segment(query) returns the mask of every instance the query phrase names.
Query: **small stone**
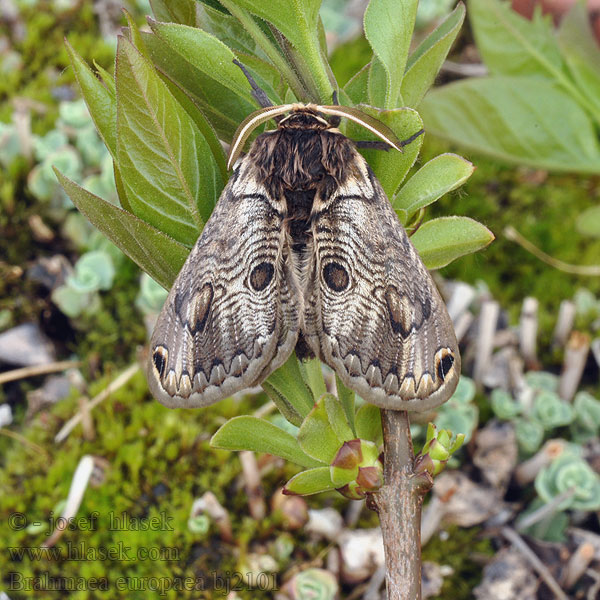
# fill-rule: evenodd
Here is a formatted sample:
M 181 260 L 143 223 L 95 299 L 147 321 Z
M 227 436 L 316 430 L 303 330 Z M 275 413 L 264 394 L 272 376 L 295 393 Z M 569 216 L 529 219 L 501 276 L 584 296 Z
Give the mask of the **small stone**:
M 343 517 L 339 512 L 332 508 L 326 508 L 322 509 L 309 509 L 308 514 L 309 521 L 305 526 L 304 531 L 309 534 L 321 538 L 325 538 L 330 541 L 334 541 L 340 534 L 344 527 Z
M 33 281 L 42 285 L 51 291 L 64 284 L 67 277 L 73 272 L 73 268 L 65 256 L 59 254 L 48 258 L 44 257 L 37 260 L 27 271 L 27 279 Z
M 0 361 L 11 365 L 22 366 L 29 366 L 49 364 L 55 361 L 55 350 L 51 341 L 45 336 L 36 323 L 25 323 L 4 332 L 0 334 Z
M 347 583 L 359 583 L 369 578 L 375 572 L 377 568 L 385 564 L 384 546 L 380 528 L 372 529 L 346 530 L 338 538 L 341 555 L 341 576 L 343 581 Z
M 28 418 L 43 408 L 56 403 L 69 395 L 71 388 L 71 382 L 67 376 L 49 376 L 42 387 L 27 393 L 27 401 L 28 405 L 27 414 Z

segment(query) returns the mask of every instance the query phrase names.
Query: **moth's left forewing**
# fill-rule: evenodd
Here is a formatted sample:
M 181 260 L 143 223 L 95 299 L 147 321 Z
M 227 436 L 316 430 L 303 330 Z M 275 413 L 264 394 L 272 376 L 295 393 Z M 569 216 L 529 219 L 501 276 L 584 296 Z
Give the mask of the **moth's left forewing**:
M 257 176 L 250 159 L 245 157 L 226 186 L 213 213 L 180 272 L 158 318 L 150 344 L 151 354 L 147 371 L 151 391 L 160 402 L 171 408 L 206 406 L 244 389 L 258 384 L 287 359 L 296 344 L 299 328 L 298 302 L 289 269 L 283 260 L 285 202 L 270 195 Z
M 355 153 L 351 177 L 328 198 L 317 202 L 313 211 L 313 253 L 310 267 L 312 274 L 306 295 L 305 321 L 307 342 L 338 374 L 344 383 L 366 400 L 384 408 L 406 410 L 425 411 L 439 406 L 451 396 L 457 385 L 460 372 L 460 356 L 452 323 L 442 299 L 431 277 L 405 232 L 381 186 L 362 157 Z

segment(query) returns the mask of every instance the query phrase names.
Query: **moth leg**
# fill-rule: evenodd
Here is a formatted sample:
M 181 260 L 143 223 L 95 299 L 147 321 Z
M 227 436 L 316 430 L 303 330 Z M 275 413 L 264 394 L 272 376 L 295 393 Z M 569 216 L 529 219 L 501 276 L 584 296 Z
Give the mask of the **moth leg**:
M 252 95 L 259 105 L 263 108 L 274 106 L 268 97 L 265 91 L 260 88 L 252 76 L 243 64 L 236 59 L 232 61 L 240 68 L 250 84 L 252 88 Z M 280 120 L 276 118 L 275 121 Z

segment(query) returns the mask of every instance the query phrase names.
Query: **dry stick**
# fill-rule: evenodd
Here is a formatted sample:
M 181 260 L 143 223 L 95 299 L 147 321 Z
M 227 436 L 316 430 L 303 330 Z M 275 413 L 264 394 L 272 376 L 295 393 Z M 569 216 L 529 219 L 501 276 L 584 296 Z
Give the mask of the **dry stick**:
M 50 458 L 48 452 L 41 446 L 29 440 L 22 435 L 9 429 L 0 426 L 0 434 L 5 436 L 16 440 L 24 445 L 28 448 L 42 455 L 46 458 Z
M 250 513 L 255 520 L 260 521 L 266 516 L 266 507 L 262 490 L 261 481 L 261 477 L 254 452 L 245 450 L 239 453 L 239 457 L 242 467 L 244 485 L 248 499 Z
M 532 457 L 520 464 L 515 473 L 515 479 L 520 486 L 525 486 L 534 480 L 537 476 L 541 469 L 547 466 L 555 459 L 562 454 L 566 446 L 566 442 L 561 439 L 552 439 L 547 441 L 541 449 Z
M 520 351 L 526 363 L 530 368 L 537 364 L 536 347 L 536 342 L 538 326 L 538 309 L 539 303 L 537 299 L 533 297 L 528 297 L 524 299 L 520 318 L 519 339 Z
M 560 348 L 564 347 L 572 330 L 574 323 L 576 312 L 575 304 L 569 300 L 563 300 L 560 305 L 559 312 L 557 320 L 552 337 L 552 346 L 555 348 Z
M 503 527 L 501 530 L 502 535 L 524 556 L 554 594 L 559 600 L 568 600 L 568 596 L 563 591 L 555 579 L 547 568 L 533 551 L 528 546 L 517 532 L 508 527 Z
M 141 368 L 136 362 L 124 371 L 100 393 L 86 405 L 89 412 L 130 380 Z M 66 422 L 56 436 L 54 441 L 57 443 L 62 442 L 79 423 L 84 416 L 79 412 Z
M 504 230 L 504 234 L 508 239 L 517 243 L 539 259 L 553 267 L 564 272 L 578 275 L 591 276 L 596 276 L 600 275 L 600 265 L 573 265 L 552 257 L 541 250 L 523 236 L 512 226 L 507 226 Z
M 408 412 L 381 409 L 384 444 L 384 484 L 380 490 L 370 496 L 369 503 L 379 514 L 385 552 L 386 570 L 386 583 L 388 600 L 421 600 L 421 541 L 420 537 L 422 504 L 425 493 L 431 489 L 432 481 L 426 474 L 415 476 L 413 468 L 414 456 Z
M 558 510 L 561 504 L 575 495 L 576 491 L 576 487 L 572 487 L 555 497 L 549 502 L 525 517 L 517 521 L 515 528 L 518 532 L 524 532 L 530 527 L 543 520 L 555 514 Z
M 485 371 L 489 365 L 493 347 L 494 335 L 496 329 L 499 312 L 499 304 L 494 301 L 485 301 L 481 307 L 479 319 L 479 331 L 476 343 L 476 353 L 474 369 L 474 380 L 480 387 Z
M 0 385 L 4 384 L 8 382 L 35 376 L 37 376 L 62 371 L 71 368 L 75 368 L 81 365 L 80 361 L 70 361 L 62 361 L 41 365 L 35 365 L 12 370 L 0 374 Z
M 454 328 L 456 337 L 459 343 L 466 334 L 470 327 L 475 317 L 469 312 L 464 312 L 458 318 L 454 324 Z
M 583 542 L 571 556 L 567 565 L 564 583 L 565 588 L 569 589 L 574 586 L 585 572 L 593 559 L 595 554 L 594 545 L 588 542 Z
M 558 393 L 561 398 L 566 401 L 571 401 L 576 392 L 583 373 L 590 347 L 590 339 L 588 335 L 577 331 L 574 331 L 569 338 L 565 351 L 563 370 L 559 383 Z

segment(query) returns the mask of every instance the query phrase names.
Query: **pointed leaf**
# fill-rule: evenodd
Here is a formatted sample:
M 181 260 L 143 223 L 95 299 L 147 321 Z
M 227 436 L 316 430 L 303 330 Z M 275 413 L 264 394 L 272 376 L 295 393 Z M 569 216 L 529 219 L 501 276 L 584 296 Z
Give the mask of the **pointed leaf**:
M 252 112 L 256 109 L 255 103 L 233 93 L 211 76 L 206 75 L 169 46 L 160 38 L 154 34 L 143 33 L 142 36 L 149 51 L 153 61 L 161 73 L 187 92 L 198 105 L 222 139 L 226 141 L 230 141 L 239 124 Z
M 496 0 L 469 0 L 468 11 L 478 49 L 486 65 L 492 74 L 505 75 L 539 75 L 545 73 L 551 76 L 555 75 L 563 69 L 563 63 L 553 31 L 552 21 L 549 16 L 543 17 L 538 10 L 531 21 L 512 10 L 510 3 Z
M 422 145 L 423 137 L 422 135 L 404 147 L 402 153 L 392 149 L 388 151 L 376 150 L 360 150 L 375 173 L 390 199 L 415 161 Z M 392 110 L 380 110 L 369 106 L 361 105 L 356 107 L 379 120 L 392 129 L 401 141 L 407 139 L 423 128 L 423 123 L 419 115 L 415 110 L 408 108 L 400 108 Z M 346 135 L 355 140 L 364 140 L 375 139 L 375 137 L 357 124 L 353 123 L 346 123 Z
M 314 398 L 320 398 L 323 394 L 327 393 L 327 389 L 325 383 L 322 370 L 322 366 L 320 360 L 316 358 L 298 363 L 304 374 L 304 377 L 312 391 Z
M 216 37 L 233 50 L 256 56 L 264 60 L 269 60 L 264 52 L 239 21 L 230 15 L 222 12 L 202 3 L 198 2 L 196 12 L 197 21 L 196 26 Z
M 172 49 L 205 74 L 217 80 L 224 86 L 236 94 L 252 101 L 250 84 L 239 67 L 234 64 L 235 55 L 225 44 L 210 34 L 197 28 L 181 25 L 151 21 L 150 24 L 153 31 Z
M 266 379 L 267 383 L 277 390 L 298 413 L 304 418 L 310 412 L 314 405 L 315 400 L 311 391 L 307 384 L 303 379 L 298 360 L 293 352 L 286 362 Z
M 353 437 L 356 437 L 355 420 L 355 392 L 346 387 L 336 373 L 336 385 L 337 397 L 338 397 L 345 414 L 347 420 L 353 432 Z
M 364 20 L 365 35 L 372 48 L 385 70 L 387 82 L 384 108 L 394 108 L 403 104 L 400 92 L 414 26 L 417 8 L 418 0 L 405 0 L 401 2 L 397 0 L 371 0 L 365 13 Z
M 273 24 L 293 46 L 297 55 L 294 59 L 295 67 L 306 68 L 308 77 L 312 77 L 315 88 L 315 92 L 320 97 L 312 99 L 323 103 L 330 102 L 333 90 L 325 60 L 321 51 L 319 20 L 319 11 L 322 0 L 271 0 L 267 3 L 263 0 L 236 0 L 235 5 Z
M 86 63 L 74 50 L 69 43 L 65 42 L 66 48 L 84 99 L 97 130 L 112 156 L 116 158 L 116 149 L 117 145 L 116 136 L 117 105 L 114 91 L 98 79 Z
M 300 51 L 307 49 L 307 40 L 311 40 L 310 44 L 315 43 L 315 50 L 318 50 L 318 16 L 321 0 L 270 0 L 266 2 L 262 0 L 235 0 L 237 5 L 271 23 Z
M 480 223 L 470 218 L 453 216 L 434 219 L 423 224 L 411 238 L 423 261 L 428 269 L 437 269 L 445 266 L 460 256 L 478 251 L 491 243 L 494 238 L 493 233 Z
M 465 6 L 460 2 L 452 13 L 432 32 L 422 41 L 408 59 L 407 68 L 402 81 L 401 94 L 405 106 L 416 108 L 420 103 L 424 95 L 433 84 L 438 73 L 463 24 L 465 16 Z
M 362 104 L 369 104 L 369 92 L 368 88 L 370 68 L 370 63 L 366 65 L 349 80 L 344 87 L 344 90 L 352 101 L 353 105 Z
M 600 173 L 600 148 L 593 124 L 586 114 L 571 97 L 553 84 L 543 79 L 530 77 L 494 77 L 464 80 L 435 89 L 426 96 L 419 108 L 428 132 L 444 138 L 472 151 L 485 153 L 505 161 L 549 170 Z
M 470 176 L 474 170 L 474 166 L 467 160 L 455 154 L 447 153 L 436 157 L 425 164 L 408 180 L 393 199 L 392 204 L 395 210 L 404 210 L 409 218 L 419 210 L 434 202 L 448 192 L 455 189 L 464 183 Z
M 156 281 L 166 289 L 170 289 L 189 252 L 187 248 L 155 228 L 126 211 L 90 193 L 65 177 L 60 172 L 55 171 L 59 181 L 77 208 L 107 237 Z
M 379 446 L 383 443 L 383 439 L 380 409 L 376 406 L 371 404 L 366 403 L 359 408 L 356 414 L 356 428 L 357 434 L 360 439 L 368 440 L 372 441 Z
M 305 419 L 298 433 L 298 442 L 305 453 L 322 462 L 327 463 L 331 463 L 344 440 L 340 440 L 337 436 L 330 423 L 325 400 L 328 396 L 323 396 L 314 407 Z
M 384 66 L 379 58 L 375 54 L 370 63 L 368 78 L 368 100 L 367 104 L 377 107 L 385 107 L 387 103 L 388 85 L 389 87 L 388 75 Z
M 256 452 L 261 452 L 279 456 L 296 464 L 307 467 L 316 467 L 322 465 L 321 461 L 315 460 L 303 452 L 294 436 L 265 420 L 249 416 L 238 416 L 226 422 L 213 436 L 211 440 L 211 446 L 231 450 L 250 450 Z
M 140 31 L 134 19 L 130 13 L 125 9 L 123 9 L 128 25 L 128 26 L 125 30 L 129 40 L 132 44 L 144 57 L 149 58 L 148 53 L 140 33 Z
M 285 484 L 284 488 L 285 492 L 298 495 L 308 495 L 336 489 L 331 479 L 329 467 L 318 467 L 316 468 L 307 470 L 299 473 L 293 477 Z
M 261 386 L 269 398 L 276 406 L 286 420 L 297 427 L 301 426 L 303 419 L 303 417 L 289 400 L 274 387 L 267 382 L 269 381 L 264 381 Z
M 194 122 L 210 147 L 212 154 L 219 168 L 223 181 L 227 180 L 229 176 L 226 165 L 226 156 L 222 145 L 214 129 L 202 112 L 199 106 L 190 95 L 171 80 L 165 77 L 163 80 L 172 94 L 178 102 L 185 110 Z
M 151 7 L 156 19 L 161 21 L 179 23 L 192 26 L 197 25 L 196 20 L 196 6 L 197 2 L 194 0 L 150 0 Z
M 222 178 L 209 146 L 194 122 L 177 102 L 151 66 L 125 38 L 120 38 L 117 54 L 117 148 L 119 168 L 127 195 L 135 214 L 186 245 L 192 245 L 210 215 L 223 186 Z
M 561 21 L 558 36 L 558 42 L 571 74 L 578 87 L 586 96 L 588 100 L 595 108 L 596 122 L 600 122 L 600 48 L 592 30 L 587 9 L 583 3 L 575 2 L 569 12 Z
M 354 434 L 349 424 L 343 407 L 339 399 L 335 396 L 331 394 L 326 394 L 323 398 L 328 420 L 338 439 L 342 442 L 348 441 L 354 439 Z

